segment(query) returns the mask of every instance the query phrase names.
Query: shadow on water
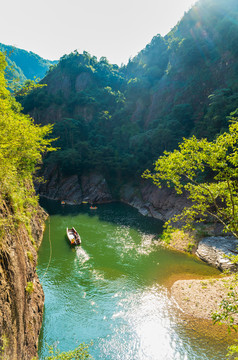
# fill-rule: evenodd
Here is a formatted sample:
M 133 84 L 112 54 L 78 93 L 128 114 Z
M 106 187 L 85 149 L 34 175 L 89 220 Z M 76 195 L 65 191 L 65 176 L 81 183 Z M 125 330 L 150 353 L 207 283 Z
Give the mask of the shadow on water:
M 184 319 L 170 298 L 167 285 L 170 280 L 180 274 L 202 276 L 219 275 L 217 271 L 190 256 L 163 248 L 155 238 L 162 230 L 162 222 L 152 218 L 142 216 L 136 209 L 120 203 L 98 205 L 96 210 L 90 210 L 89 203 L 78 206 L 62 205 L 58 202 L 41 199 L 40 203 L 52 217 L 46 223 L 46 228 L 42 245 L 39 250 L 38 274 L 45 293 L 45 310 L 43 324 L 39 341 L 39 358 L 43 360 L 46 355 L 45 343 L 59 342 L 60 351 L 65 351 L 75 348 L 78 343 L 94 341 L 90 352 L 96 360 L 211 360 L 219 360 L 226 357 L 226 340 L 214 339 L 204 334 L 204 326 L 198 332 L 198 321 L 193 325 Z M 81 231 L 82 245 L 76 248 L 70 247 L 65 237 L 65 229 L 71 224 Z M 45 272 L 49 263 L 50 243 L 52 248 L 52 259 L 45 277 Z
M 60 215 L 65 216 L 66 214 L 72 217 L 81 214 L 86 214 L 90 217 L 94 217 L 97 216 L 100 221 L 104 221 L 112 223 L 117 225 L 128 226 L 132 228 L 136 229 L 146 234 L 146 233 L 161 234 L 163 227 L 163 222 L 157 219 L 150 217 L 146 217 L 139 213 L 137 209 L 122 203 L 118 202 L 98 205 L 96 210 L 90 210 L 90 204 L 74 205 L 61 205 L 60 201 L 50 200 L 42 197 L 40 200 L 40 205 L 51 215 Z M 115 214 L 114 209 L 116 205 L 117 212 Z

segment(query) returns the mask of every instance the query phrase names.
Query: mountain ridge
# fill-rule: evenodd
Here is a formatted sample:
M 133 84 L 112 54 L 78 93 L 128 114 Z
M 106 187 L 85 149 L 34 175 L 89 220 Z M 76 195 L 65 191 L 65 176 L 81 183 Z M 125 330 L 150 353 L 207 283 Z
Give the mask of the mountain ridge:
M 11 45 L 6 45 L 0 42 L 0 51 L 5 53 L 6 58 L 8 65 L 5 71 L 6 77 L 9 81 L 14 79 L 22 85 L 26 80 L 30 80 L 41 79 L 45 76 L 51 65 L 55 65 L 58 61 L 53 59 L 53 61 L 44 59 L 35 53 L 31 51 L 24 50 Z
M 65 175 L 78 175 L 95 169 L 103 174 L 110 183 L 115 184 L 136 180 L 147 167 L 151 168 L 155 160 L 165 151 L 173 150 L 183 138 L 194 135 L 211 139 L 227 129 L 229 114 L 238 108 L 238 89 L 237 82 L 238 72 L 237 49 L 233 44 L 238 42 L 238 4 L 233 0 L 200 0 L 189 10 L 175 27 L 164 37 L 157 34 L 147 46 L 124 66 L 120 67 L 109 63 L 105 57 L 98 59 L 86 52 L 80 54 L 76 51 L 61 58 L 57 66 L 51 69 L 43 80 L 48 85 L 34 91 L 22 100 L 24 111 L 32 116 L 38 124 L 55 123 L 54 136 L 59 137 L 58 146 L 62 149 L 46 158 L 45 164 L 57 164 Z

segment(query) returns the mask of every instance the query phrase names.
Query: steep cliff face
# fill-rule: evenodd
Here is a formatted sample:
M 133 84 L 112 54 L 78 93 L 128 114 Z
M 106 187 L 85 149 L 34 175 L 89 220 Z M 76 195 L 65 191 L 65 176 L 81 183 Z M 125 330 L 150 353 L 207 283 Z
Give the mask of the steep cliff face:
M 138 209 L 140 213 L 146 216 L 150 216 L 161 220 L 166 221 L 175 215 L 180 213 L 184 207 L 189 205 L 188 199 L 184 196 L 178 196 L 174 190 L 166 188 L 159 188 L 151 182 L 147 181 L 141 181 L 138 186 L 133 185 L 129 184 L 125 185 L 121 188 L 120 199 L 124 202 Z
M 31 227 L 32 239 L 29 234 L 24 225 L 19 225 L 16 230 L 16 227 L 11 220 L 11 211 L 7 206 L 5 202 L 1 202 L 0 213 L 0 219 L 4 224 L 1 236 L 0 251 L 0 353 L 0 357 L 4 359 L 15 360 L 29 360 L 37 356 L 38 338 L 42 322 L 44 299 L 43 291 L 36 273 L 37 253 L 37 248 L 39 245 L 43 234 L 44 222 L 47 216 L 45 212 L 39 208 L 32 218 Z
M 142 180 L 137 184 L 130 183 L 122 185 L 119 190 L 119 195 L 115 198 L 113 195 L 113 189 L 108 184 L 103 175 L 97 172 L 86 173 L 81 176 L 74 175 L 70 176 L 64 176 L 56 166 L 46 167 L 43 175 L 45 180 L 43 184 L 38 185 L 36 191 L 42 196 L 55 200 L 64 201 L 69 204 L 80 204 L 84 201 L 95 203 L 105 203 L 119 200 L 138 209 L 140 213 L 146 216 L 150 216 L 161 220 L 166 221 L 173 216 L 181 212 L 183 208 L 189 204 L 188 199 L 184 196 L 178 196 L 175 191 L 167 188 L 160 189 L 151 182 Z
M 39 184 L 36 189 L 39 194 L 46 197 L 50 199 L 64 201 L 70 204 L 80 204 L 84 201 L 95 203 L 104 203 L 108 202 L 113 201 L 113 198 L 107 183 L 104 177 L 100 173 L 96 172 L 92 172 L 85 174 L 80 177 L 77 175 L 68 176 L 64 176 L 57 166 L 50 166 L 45 169 L 43 176 L 45 180 L 44 184 Z

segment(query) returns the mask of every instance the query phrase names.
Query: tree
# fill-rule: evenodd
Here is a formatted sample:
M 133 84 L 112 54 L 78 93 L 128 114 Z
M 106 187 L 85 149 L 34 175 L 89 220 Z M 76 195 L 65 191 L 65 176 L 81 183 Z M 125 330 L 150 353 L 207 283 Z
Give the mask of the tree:
M 192 202 L 192 205 L 183 209 L 182 213 L 169 220 L 168 225 L 170 221 L 175 221 L 180 220 L 185 221 L 184 227 L 193 225 L 196 221 L 203 221 L 211 217 L 223 224 L 225 232 L 230 232 L 238 239 L 238 139 L 238 125 L 237 110 L 231 114 L 229 131 L 224 133 L 211 142 L 206 139 L 198 140 L 194 135 L 191 139 L 186 139 L 179 145 L 179 149 L 172 152 L 165 151 L 163 156 L 158 159 L 155 164 L 155 173 L 146 170 L 143 175 L 144 178 L 151 178 L 156 185 L 160 187 L 165 181 L 168 187 L 174 186 L 177 193 L 181 194 L 185 191 Z M 237 274 L 234 280 L 234 285 L 229 280 L 229 287 L 230 291 L 220 304 L 220 311 L 212 315 L 214 322 L 225 322 L 229 328 L 235 329 L 238 327 L 234 325 L 234 315 L 238 313 Z M 235 344 L 228 348 L 228 357 L 234 359 L 238 359 L 238 357 L 233 357 L 238 354 L 238 346 Z M 237 264 L 238 258 L 238 254 L 231 259 Z
M 29 204 L 36 204 L 36 198 L 34 195 L 32 178 L 36 165 L 41 162 L 43 154 L 49 151 L 54 150 L 51 145 L 53 139 L 46 138 L 52 130 L 52 125 L 43 126 L 43 127 L 35 125 L 33 120 L 28 116 L 21 113 L 21 105 L 15 101 L 6 87 L 6 81 L 4 75 L 4 71 L 6 64 L 4 55 L 0 52 L 0 144 L 0 192 L 1 198 L 8 202 L 11 207 L 16 220 L 23 222 L 29 221 Z
M 16 88 L 14 90 L 14 94 L 16 98 L 23 97 L 27 95 L 34 90 L 38 88 L 40 88 L 46 86 L 46 84 L 41 84 L 37 83 L 38 79 L 34 80 L 26 80 L 22 86 L 20 84 L 16 84 Z
M 225 232 L 230 232 L 238 239 L 238 147 L 238 120 L 235 116 L 237 112 L 231 113 L 229 131 L 224 133 L 211 142 L 206 139 L 199 140 L 194 136 L 189 139 L 184 139 L 183 143 L 179 144 L 179 149 L 169 152 L 165 151 L 163 156 L 158 159 L 155 164 L 155 172 L 151 173 L 148 169 L 144 172 L 143 177 L 152 179 L 159 188 L 165 181 L 168 187 L 174 186 L 177 193 L 181 194 L 185 191 L 192 202 L 192 205 L 183 209 L 182 213 L 170 220 L 176 221 L 180 220 L 185 221 L 185 227 L 190 226 L 197 221 L 202 221 L 211 217 L 223 224 Z

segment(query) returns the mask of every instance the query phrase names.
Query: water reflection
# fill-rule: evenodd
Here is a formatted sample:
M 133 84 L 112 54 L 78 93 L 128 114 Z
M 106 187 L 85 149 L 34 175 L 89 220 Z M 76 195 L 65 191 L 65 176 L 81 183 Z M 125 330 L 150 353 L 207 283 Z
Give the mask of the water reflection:
M 97 210 L 92 211 L 89 204 L 75 205 L 61 205 L 60 201 L 55 201 L 40 197 L 40 205 L 51 215 L 59 215 L 71 217 L 77 216 L 79 214 L 86 214 L 92 218 L 97 217 L 99 221 L 112 223 L 117 224 L 121 226 L 129 226 L 129 228 L 134 228 L 141 231 L 145 233 L 153 233 L 157 234 L 161 232 L 163 223 L 159 220 L 155 219 L 151 217 L 145 217 L 140 214 L 137 210 L 122 203 L 112 203 L 100 205 L 97 205 Z M 129 210 L 130 216 L 127 216 Z
M 40 360 L 45 356 L 44 343 L 52 344 L 58 340 L 60 349 L 64 351 L 75 348 L 78 343 L 94 341 L 91 352 L 95 359 L 114 360 L 146 360 L 203 359 L 218 360 L 225 356 L 226 346 L 188 329 L 180 314 L 171 300 L 164 285 L 170 276 L 179 272 L 194 273 L 201 275 L 218 274 L 217 271 L 191 257 L 163 249 L 155 239 L 161 229 L 161 223 L 152 219 L 144 218 L 135 210 L 125 206 L 109 205 L 100 206 L 100 214 L 91 215 L 85 207 L 78 212 L 62 210 L 58 207 L 50 219 L 52 251 L 52 260 L 48 273 L 42 278 L 48 263 L 49 255 L 48 227 L 46 230 L 44 240 L 39 253 L 38 273 L 43 282 L 43 286 L 46 298 L 45 303 L 45 313 L 40 344 Z M 69 224 L 79 230 L 83 245 L 72 250 L 65 238 L 65 229 Z

